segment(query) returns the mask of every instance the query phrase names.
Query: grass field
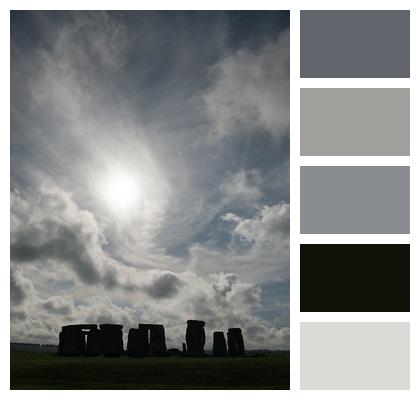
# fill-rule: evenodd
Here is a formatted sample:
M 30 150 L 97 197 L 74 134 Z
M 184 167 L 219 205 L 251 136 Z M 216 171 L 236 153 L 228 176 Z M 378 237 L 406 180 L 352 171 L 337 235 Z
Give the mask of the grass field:
M 177 357 L 153 358 L 108 358 L 60 357 L 53 354 L 18 351 L 11 351 L 11 389 L 289 389 L 289 352 L 273 353 L 265 356 L 237 358 L 214 358 L 210 357 L 190 358 Z

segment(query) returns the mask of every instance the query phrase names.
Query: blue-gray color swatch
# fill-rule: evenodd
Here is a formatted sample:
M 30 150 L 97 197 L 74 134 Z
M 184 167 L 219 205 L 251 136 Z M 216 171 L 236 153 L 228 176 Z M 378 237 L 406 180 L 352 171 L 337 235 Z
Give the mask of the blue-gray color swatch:
M 332 166 L 308 167 L 301 167 L 301 222 L 301 234 L 408 234 L 410 230 L 409 212 L 410 200 L 410 176 L 409 167 L 403 166 Z
M 410 76 L 410 12 L 406 10 L 305 10 L 300 13 L 300 42 L 301 78 L 406 78 Z

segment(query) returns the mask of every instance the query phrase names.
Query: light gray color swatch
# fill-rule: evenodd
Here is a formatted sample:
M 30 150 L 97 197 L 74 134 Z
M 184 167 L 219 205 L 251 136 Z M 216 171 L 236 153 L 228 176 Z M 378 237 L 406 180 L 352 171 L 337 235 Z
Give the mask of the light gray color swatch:
M 410 385 L 410 330 L 409 323 L 403 322 L 306 322 L 301 324 L 300 338 L 301 346 L 300 353 L 301 389 L 324 389 L 341 390 L 358 389 L 363 390 L 376 389 L 380 390 L 391 389 L 407 390 Z
M 406 10 L 309 10 L 300 12 L 300 46 L 301 78 L 385 78 L 389 77 L 400 78 L 410 77 L 410 12 Z
M 301 136 L 301 156 L 409 156 L 410 146 L 410 92 L 408 88 L 352 88 L 324 89 L 301 89 L 301 120 L 300 124 Z
M 377 233 L 392 234 L 408 234 L 410 229 L 409 216 L 409 209 L 410 179 L 409 167 L 401 166 L 334 166 L 308 167 L 301 167 L 301 222 L 301 233 L 306 234 L 373 234 Z

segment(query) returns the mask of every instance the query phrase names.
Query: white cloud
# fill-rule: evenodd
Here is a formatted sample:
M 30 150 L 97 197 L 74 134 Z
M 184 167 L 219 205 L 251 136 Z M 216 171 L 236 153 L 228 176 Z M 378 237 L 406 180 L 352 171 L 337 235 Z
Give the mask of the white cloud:
M 46 310 L 47 312 L 64 316 L 72 315 L 74 311 L 73 302 L 68 299 L 58 296 L 50 296 L 46 301 L 42 302 L 42 308 Z
M 89 284 L 97 283 L 104 273 L 102 263 L 104 255 L 101 248 L 102 237 L 99 226 L 91 213 L 79 209 L 68 194 L 61 191 L 48 189 L 26 197 L 18 192 L 11 193 L 11 210 L 12 214 L 11 239 L 11 260 L 20 263 L 29 262 L 46 259 L 53 259 L 68 264 L 82 281 Z
M 70 14 L 71 22 L 64 24 L 60 30 L 53 48 L 39 52 L 36 68 L 37 74 L 33 82 L 31 90 L 36 105 L 47 105 L 49 109 L 56 112 L 73 124 L 75 119 L 84 113 L 87 106 L 91 109 L 94 102 L 94 93 L 98 91 L 95 85 L 95 69 L 100 68 L 104 73 L 107 69 L 114 71 L 122 66 L 125 57 L 123 57 L 127 41 L 125 28 L 123 24 L 105 12 L 85 13 L 74 12 Z
M 215 137 L 221 137 L 252 128 L 265 128 L 276 139 L 288 134 L 289 126 L 289 30 L 281 33 L 275 41 L 268 42 L 261 48 L 257 50 L 241 49 L 235 53 L 222 59 L 213 68 L 214 83 L 204 97 L 205 107 L 214 129 Z
M 258 186 L 263 182 L 257 170 L 253 170 L 247 171 L 243 169 L 227 177 L 222 183 L 220 187 L 222 191 L 226 196 L 228 201 L 233 201 L 238 200 L 247 203 L 255 203 L 264 195 Z
M 285 203 L 281 203 L 271 206 L 265 206 L 259 211 L 257 215 L 252 218 L 241 218 L 233 213 L 229 213 L 222 217 L 226 221 L 234 222 L 236 225 L 233 232 L 242 239 L 249 242 L 262 243 L 268 241 L 287 240 L 289 234 L 290 218 L 289 204 Z
M 56 342 L 61 325 L 78 322 L 90 322 L 94 323 L 115 322 L 121 323 L 128 329 L 143 321 L 164 323 L 168 328 L 168 342 L 179 346 L 185 335 L 185 320 L 193 318 L 206 320 L 208 330 L 219 329 L 225 330 L 235 326 L 243 327 L 248 347 L 286 348 L 288 344 L 283 337 L 273 333 L 279 329 L 253 315 L 253 310 L 260 308 L 262 291 L 259 285 L 248 283 L 235 272 L 235 261 L 242 265 L 246 256 L 238 256 L 229 264 L 229 256 L 221 264 L 227 271 L 203 268 L 181 272 L 174 272 L 163 269 L 144 269 L 119 263 L 103 250 L 105 243 L 100 227 L 92 214 L 79 208 L 71 197 L 62 191 L 44 188 L 35 193 L 12 192 L 12 230 L 11 237 L 12 259 L 12 340 Z M 258 218 L 274 221 L 269 209 L 264 208 Z M 271 339 L 260 343 L 261 330 L 266 331 Z M 248 261 L 250 268 L 256 265 L 251 251 Z M 70 287 L 65 286 L 70 276 L 72 281 Z
M 190 246 L 190 268 L 203 274 L 214 272 L 227 271 L 235 273 L 241 280 L 259 283 L 270 282 L 283 282 L 289 279 L 289 203 L 280 203 L 272 206 L 264 206 L 259 209 L 252 218 L 245 218 L 233 213 L 224 214 L 221 219 L 227 223 L 233 240 L 229 248 L 224 251 L 209 249 L 198 243 Z
M 206 348 L 211 348 L 211 331 L 216 330 L 226 330 L 231 327 L 242 327 L 247 348 L 288 348 L 288 338 L 282 336 L 283 327 L 277 328 L 252 314 L 252 310 L 260 306 L 261 290 L 258 286 L 242 282 L 233 274 L 214 274 L 206 278 L 200 278 L 192 273 L 184 273 L 177 276 L 188 284 L 188 289 L 178 292 L 174 298 L 157 302 L 147 301 L 141 293 L 133 293 L 128 297 L 113 297 L 111 293 L 106 293 L 92 289 L 87 294 L 84 284 L 72 291 L 73 301 L 59 296 L 50 296 L 45 301 L 41 299 L 42 293 L 35 291 L 25 308 L 12 307 L 12 321 L 11 332 L 12 340 L 35 342 L 57 343 L 58 335 L 62 325 L 74 323 L 118 323 L 124 326 L 125 338 L 129 329 L 141 322 L 161 323 L 165 324 L 168 346 L 180 348 L 185 338 L 186 320 L 193 318 L 206 320 L 207 339 Z

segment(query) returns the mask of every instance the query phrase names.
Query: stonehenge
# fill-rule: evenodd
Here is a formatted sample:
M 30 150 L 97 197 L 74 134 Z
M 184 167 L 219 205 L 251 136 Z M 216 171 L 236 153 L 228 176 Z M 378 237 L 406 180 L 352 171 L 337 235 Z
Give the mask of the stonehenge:
M 239 328 L 229 328 L 228 331 L 227 335 L 228 339 L 228 352 L 229 356 L 244 356 L 245 353 L 243 337 L 242 336 L 242 330 Z
M 92 328 L 91 328 L 87 334 L 86 347 L 86 353 L 85 351 L 86 356 L 99 356 L 102 352 L 101 332 L 96 326 Z
M 63 326 L 61 331 L 59 335 L 59 339 L 58 354 L 65 356 L 73 356 L 84 355 L 86 351 L 86 346 L 85 335 L 89 333 L 87 331 L 98 327 L 97 325 L 91 324 L 81 324 L 77 325 L 71 325 Z
M 149 351 L 148 339 L 147 332 L 144 330 L 133 328 L 132 327 L 129 331 L 127 345 L 127 355 L 130 357 L 139 357 L 143 356 L 148 355 Z
M 161 355 L 165 355 L 167 349 L 166 348 L 165 331 L 163 325 L 153 324 L 139 324 L 138 329 L 130 329 L 128 337 L 127 348 L 127 354 L 131 357 L 137 357 L 150 355 L 154 356 Z
M 76 324 L 63 326 L 59 336 L 58 355 L 65 356 L 92 356 L 119 357 L 125 353 L 124 349 L 122 325 L 114 324 L 103 324 L 99 325 L 93 324 Z M 174 348 L 167 350 L 164 326 L 159 324 L 139 324 L 137 328 L 131 328 L 128 333 L 127 348 L 126 354 L 130 357 L 161 356 L 205 356 L 204 348 L 206 339 L 204 326 L 206 322 L 197 320 L 187 320 L 186 343 L 182 343 L 182 351 Z M 216 357 L 223 357 L 227 355 L 234 357 L 245 355 L 244 341 L 241 328 L 229 328 L 227 334 L 227 344 L 223 331 L 213 331 L 213 342 L 212 355 Z
M 91 356 L 98 356 L 102 354 L 105 356 L 119 356 L 123 354 L 123 350 L 122 325 L 106 324 L 100 325 L 100 330 L 96 324 L 79 324 L 63 326 L 59 336 L 58 355 L 69 356 L 78 356 L 82 355 Z
M 187 355 L 197 356 L 204 355 L 205 336 L 205 332 L 204 328 L 205 322 L 196 320 L 188 320 L 187 323 L 186 337 L 187 351 Z
M 101 336 L 101 347 L 103 355 L 107 357 L 118 357 L 122 355 L 124 351 L 123 346 L 123 335 L 122 330 L 123 326 L 115 324 L 100 324 Z
M 149 349 L 150 355 L 163 355 L 166 351 L 165 331 L 163 325 L 151 324 L 139 324 L 139 329 L 144 329 L 148 331 L 149 335 Z
M 227 347 L 226 346 L 226 342 L 224 334 L 224 332 L 218 331 L 217 331 L 213 333 L 213 347 L 212 352 L 213 356 L 221 357 L 222 356 L 226 356 Z

